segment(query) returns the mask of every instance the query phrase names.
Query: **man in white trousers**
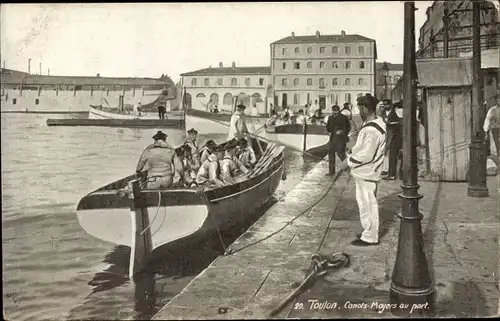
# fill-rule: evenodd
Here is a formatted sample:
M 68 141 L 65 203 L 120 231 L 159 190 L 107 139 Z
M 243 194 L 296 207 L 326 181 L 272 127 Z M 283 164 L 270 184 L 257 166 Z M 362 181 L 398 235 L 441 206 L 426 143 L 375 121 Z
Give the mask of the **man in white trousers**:
M 386 145 L 386 125 L 381 117 L 377 117 L 376 112 L 377 100 L 369 94 L 357 98 L 361 118 L 362 117 L 364 123 L 359 132 L 356 143 L 347 158 L 347 163 L 350 169 L 356 185 L 356 198 L 359 209 L 361 225 L 364 231 L 351 244 L 357 246 L 367 246 L 379 244 L 379 216 L 378 205 L 376 197 L 378 184 L 381 178 L 382 166 L 383 165 Z

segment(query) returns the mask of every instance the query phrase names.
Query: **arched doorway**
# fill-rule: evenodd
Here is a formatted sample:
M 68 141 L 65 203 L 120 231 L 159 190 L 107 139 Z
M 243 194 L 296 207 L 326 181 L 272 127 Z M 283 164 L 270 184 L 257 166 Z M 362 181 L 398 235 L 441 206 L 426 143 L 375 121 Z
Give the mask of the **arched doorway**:
M 250 96 L 244 93 L 240 93 L 237 97 L 238 101 L 237 100 L 237 104 L 241 104 L 246 106 L 247 108 L 251 107 L 250 104 Z
M 223 105 L 228 106 L 232 106 L 233 102 L 233 95 L 230 93 L 226 93 L 223 98 Z
M 188 93 L 186 93 L 185 96 L 185 105 L 187 109 L 192 109 L 192 98 L 190 94 Z
M 217 93 L 213 93 L 210 97 L 210 101 L 215 105 L 218 105 L 219 103 L 219 97 Z
M 282 96 L 282 107 L 283 109 L 287 108 L 287 93 L 283 93 Z

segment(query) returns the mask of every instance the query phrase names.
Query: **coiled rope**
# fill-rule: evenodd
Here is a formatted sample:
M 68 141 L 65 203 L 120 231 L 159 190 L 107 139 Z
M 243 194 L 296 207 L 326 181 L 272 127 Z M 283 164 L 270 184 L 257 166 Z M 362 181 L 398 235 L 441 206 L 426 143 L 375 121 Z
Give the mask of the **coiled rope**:
M 158 194 L 158 203 L 156 212 L 154 217 L 152 221 L 140 234 L 142 236 L 152 225 L 156 219 L 159 212 L 160 207 L 161 203 L 161 193 L 159 189 L 157 190 Z M 164 220 L 165 218 L 166 214 L 165 216 L 164 214 Z M 157 232 L 156 230 L 155 234 Z

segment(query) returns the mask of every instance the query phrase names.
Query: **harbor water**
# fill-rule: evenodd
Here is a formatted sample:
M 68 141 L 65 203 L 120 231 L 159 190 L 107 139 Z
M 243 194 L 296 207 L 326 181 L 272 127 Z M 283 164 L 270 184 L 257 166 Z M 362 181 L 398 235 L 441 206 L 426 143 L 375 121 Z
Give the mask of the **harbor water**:
M 183 288 L 212 261 L 223 252 L 223 246 L 217 235 L 208 236 L 204 239 L 176 248 L 168 248 L 155 255 L 151 265 L 141 277 L 133 281 L 127 278 L 129 248 L 110 244 L 89 235 L 79 226 L 75 210 L 78 201 L 86 194 L 108 183 L 132 174 L 144 147 L 151 143 L 155 129 L 131 129 L 96 127 L 48 127 L 45 120 L 53 115 L 20 114 L 1 114 L 2 199 L 3 300 L 4 304 L 4 318 L 11 320 L 121 319 L 148 319 Z M 295 151 L 285 150 L 285 159 L 287 179 L 281 183 L 273 201 L 258 209 L 245 225 L 223 234 L 223 241 L 226 246 L 233 241 L 268 208 L 296 184 L 315 164 L 317 160 L 304 157 Z M 181 130 L 166 130 L 170 143 L 180 145 L 186 137 Z M 211 138 L 220 143 L 228 136 L 224 134 L 208 137 L 199 137 L 200 144 Z

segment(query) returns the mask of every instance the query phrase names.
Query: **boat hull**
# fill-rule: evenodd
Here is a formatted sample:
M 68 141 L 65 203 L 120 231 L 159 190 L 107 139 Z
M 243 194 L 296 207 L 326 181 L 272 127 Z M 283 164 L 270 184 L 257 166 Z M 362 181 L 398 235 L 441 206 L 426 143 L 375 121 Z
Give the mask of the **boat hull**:
M 242 223 L 259 207 L 268 202 L 278 187 L 283 173 L 284 165 L 283 152 L 281 151 L 269 168 L 256 176 L 241 182 L 228 186 L 206 191 L 204 198 L 194 190 L 187 189 L 177 190 L 146 190 L 140 191 L 147 209 L 150 225 L 153 249 L 184 239 L 200 238 L 221 231 L 227 230 Z M 128 197 L 118 195 L 117 191 L 135 177 L 129 176 L 85 196 L 78 205 L 77 214 L 80 225 L 91 235 L 99 239 L 119 245 L 133 246 L 133 223 L 135 215 L 132 211 Z
M 295 124 L 288 124 L 286 125 L 281 125 L 270 127 L 266 127 L 266 136 L 271 139 L 279 141 L 285 145 L 301 151 L 309 152 L 325 146 L 329 143 L 329 134 L 323 126 L 317 125 L 307 125 L 307 134 L 304 136 L 304 129 L 303 125 Z
M 91 106 L 88 108 L 89 115 L 88 119 L 119 119 L 123 120 L 146 119 L 154 119 L 158 120 L 158 116 L 159 115 L 150 113 L 145 115 L 138 116 L 131 114 L 118 113 L 114 112 L 110 112 L 98 109 Z

